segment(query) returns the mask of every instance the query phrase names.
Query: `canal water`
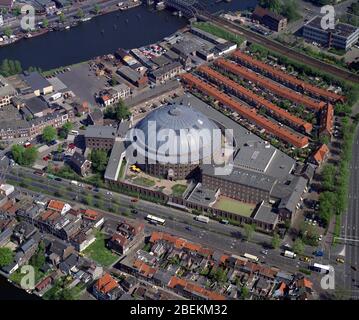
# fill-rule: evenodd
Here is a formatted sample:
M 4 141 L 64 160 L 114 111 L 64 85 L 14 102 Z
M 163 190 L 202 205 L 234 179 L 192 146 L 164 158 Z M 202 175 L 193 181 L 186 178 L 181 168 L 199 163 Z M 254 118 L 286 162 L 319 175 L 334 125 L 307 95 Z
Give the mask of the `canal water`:
M 151 11 L 145 5 L 123 12 L 119 11 L 100 16 L 79 25 L 69 30 L 49 33 L 32 39 L 24 39 L 14 44 L 0 48 L 0 62 L 3 58 L 20 60 L 25 70 L 30 66 L 39 67 L 45 70 L 77 63 L 101 55 L 115 52 L 119 47 L 127 49 L 138 47 L 156 42 L 173 33 L 187 24 L 187 20 L 173 15 L 167 11 Z M 258 0 L 233 0 L 228 3 L 223 1 L 219 3 L 215 0 L 201 1 L 207 4 L 207 9 L 212 12 L 242 10 L 255 6 Z
M 0 275 L 0 301 L 3 300 L 40 300 L 40 298 L 34 295 L 30 294 L 29 294 L 25 291 L 14 286 L 10 283 L 7 280 L 7 279 Z

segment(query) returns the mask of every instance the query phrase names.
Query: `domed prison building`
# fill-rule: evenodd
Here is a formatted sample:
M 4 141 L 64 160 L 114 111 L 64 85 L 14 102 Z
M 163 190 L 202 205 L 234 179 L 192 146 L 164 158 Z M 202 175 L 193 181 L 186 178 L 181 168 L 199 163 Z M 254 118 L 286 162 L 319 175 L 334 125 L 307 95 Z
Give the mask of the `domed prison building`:
M 136 161 L 137 166 L 150 175 L 171 180 L 181 180 L 190 178 L 196 171 L 201 164 L 217 164 L 221 161 L 222 151 L 222 147 L 225 142 L 221 128 L 213 121 L 200 112 L 187 105 L 176 103 L 165 106 L 153 111 L 140 121 L 137 124 L 133 130 L 129 132 L 129 152 L 126 153 L 129 158 L 129 153 L 133 153 L 134 160 L 129 159 L 129 163 Z

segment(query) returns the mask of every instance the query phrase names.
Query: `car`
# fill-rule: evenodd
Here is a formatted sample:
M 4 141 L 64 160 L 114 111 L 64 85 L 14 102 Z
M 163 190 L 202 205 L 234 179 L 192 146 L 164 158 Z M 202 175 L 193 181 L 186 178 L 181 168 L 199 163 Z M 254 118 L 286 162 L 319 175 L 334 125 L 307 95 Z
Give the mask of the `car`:
M 134 214 L 137 214 L 138 212 L 138 210 L 134 209 L 133 209 L 130 211 Z
M 357 271 L 357 268 L 356 267 L 352 265 L 351 268 L 353 271 Z
M 53 140 L 49 142 L 48 145 L 49 146 L 51 146 L 56 145 L 57 141 L 55 140 Z
M 94 188 L 93 191 L 95 192 L 99 192 L 99 189 L 98 188 Z
M 300 256 L 300 260 L 306 262 L 310 262 L 311 260 L 309 257 L 305 256 L 301 257 Z
M 319 235 L 318 240 L 318 241 L 322 241 L 323 237 L 323 235 Z
M 108 191 L 107 190 L 106 195 L 112 196 L 114 194 L 112 192 Z
M 62 181 L 62 179 L 58 177 L 57 178 L 56 176 L 54 180 L 58 181 Z
M 44 160 L 42 161 L 48 161 L 49 159 L 49 157 L 48 156 L 44 156 L 42 159 Z
M 187 226 L 184 228 L 189 231 L 192 231 L 191 227 Z
M 261 253 L 265 255 L 269 254 L 268 253 L 268 250 L 264 249 L 266 250 L 262 250 Z
M 336 262 L 343 264 L 345 262 L 343 258 L 338 257 L 336 260 Z
M 321 250 L 316 250 L 314 253 L 315 256 L 318 257 L 322 257 L 324 254 L 325 253 Z
M 137 198 L 133 198 L 132 200 L 131 198 L 131 202 L 137 202 L 139 200 Z

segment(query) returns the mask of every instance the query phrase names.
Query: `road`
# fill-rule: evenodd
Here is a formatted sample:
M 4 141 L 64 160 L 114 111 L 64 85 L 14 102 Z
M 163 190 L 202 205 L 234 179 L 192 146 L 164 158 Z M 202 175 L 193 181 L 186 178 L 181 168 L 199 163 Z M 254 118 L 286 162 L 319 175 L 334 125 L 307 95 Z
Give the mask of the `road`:
M 206 12 L 202 12 L 198 17 L 199 19 L 209 21 L 227 30 L 240 36 L 244 36 L 249 41 L 263 46 L 269 50 L 276 52 L 289 58 L 317 69 L 328 73 L 341 79 L 359 83 L 359 75 L 355 74 L 351 72 L 323 62 L 312 57 L 308 56 L 293 49 L 291 49 L 273 40 L 254 32 L 239 25 L 228 21 L 222 18 L 218 17 Z
M 296 259 L 292 260 L 281 255 L 281 250 L 269 250 L 268 255 L 262 255 L 263 244 L 269 244 L 271 238 L 267 235 L 256 232 L 250 242 L 243 241 L 242 236 L 241 229 L 235 226 L 221 224 L 215 221 L 211 221 L 208 225 L 193 220 L 193 216 L 185 212 L 141 200 L 135 203 L 139 214 L 131 214 L 128 218 L 144 221 L 146 214 L 154 214 L 157 216 L 166 218 L 166 226 L 154 226 L 146 223 L 146 232 L 150 232 L 154 230 L 159 230 L 180 236 L 187 239 L 228 253 L 240 255 L 246 252 L 253 254 L 259 257 L 261 261 L 271 266 L 275 266 L 283 270 L 291 272 L 296 272 L 300 268 L 308 268 L 307 264 Z M 107 191 L 101 189 L 97 192 L 92 191 L 78 187 L 71 186 L 74 191 L 70 191 L 70 186 L 69 182 L 64 180 L 60 181 L 55 181 L 42 178 L 32 174 L 33 173 L 24 169 L 16 165 L 12 170 L 12 172 L 7 174 L 7 178 L 21 183 L 25 177 L 32 187 L 38 188 L 37 192 L 42 190 L 47 193 L 51 193 L 59 190 L 60 185 L 64 191 L 60 193 L 62 197 L 67 197 L 67 201 L 81 206 L 80 200 L 85 193 L 90 194 L 94 197 L 99 195 L 110 208 L 115 200 L 119 205 L 119 212 L 128 211 L 129 206 L 134 204 L 130 197 L 120 194 L 107 195 Z M 103 212 L 107 218 L 115 221 L 119 219 L 119 215 L 108 211 L 98 210 Z M 17 170 L 20 172 L 14 174 Z M 28 193 L 36 193 L 32 191 Z
M 352 298 L 359 299 L 359 220 L 358 216 L 359 210 L 359 130 L 357 130 L 352 151 L 352 161 L 349 169 L 351 174 L 350 178 L 349 195 L 348 194 L 349 201 L 347 213 L 343 216 L 341 236 L 348 240 L 341 242 L 345 244 L 338 247 L 338 250 L 345 254 L 345 264 L 342 276 L 343 286 L 346 290 L 350 291 Z M 350 241 L 350 239 L 356 240 L 358 241 Z M 355 267 L 358 270 L 354 270 Z

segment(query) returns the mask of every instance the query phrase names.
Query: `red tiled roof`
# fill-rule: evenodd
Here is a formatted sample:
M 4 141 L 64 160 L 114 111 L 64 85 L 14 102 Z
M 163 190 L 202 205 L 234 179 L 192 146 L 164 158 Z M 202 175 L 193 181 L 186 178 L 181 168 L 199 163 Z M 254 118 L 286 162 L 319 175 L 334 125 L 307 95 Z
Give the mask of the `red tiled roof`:
M 326 144 L 323 144 L 315 153 L 313 156 L 313 157 L 317 163 L 321 164 L 324 160 L 326 155 L 329 153 L 329 149 Z
M 167 285 L 171 288 L 175 288 L 179 286 L 184 288 L 185 289 L 190 292 L 194 292 L 207 297 L 211 300 L 226 300 L 224 296 L 216 292 L 208 290 L 198 285 L 179 278 L 175 276 L 173 276 L 170 281 L 169 285 Z
M 263 107 L 275 115 L 287 121 L 295 126 L 304 128 L 306 132 L 310 132 L 313 128 L 312 124 L 309 123 L 291 114 L 287 111 L 275 105 L 271 102 L 242 86 L 230 79 L 215 71 L 209 67 L 204 65 L 197 69 L 202 73 L 214 80 L 221 85 L 225 85 L 231 89 L 236 91 L 242 96 L 244 96 L 248 99 L 255 102 L 259 106 Z
M 98 279 L 96 283 L 95 284 L 96 289 L 100 292 L 104 294 L 106 294 L 118 287 L 118 283 L 117 282 L 110 274 L 106 273 L 99 279 Z
M 208 256 L 213 254 L 213 250 L 201 246 L 201 245 L 189 242 L 187 240 L 180 238 L 174 236 L 166 233 L 160 232 L 155 232 L 157 231 L 151 233 L 150 243 L 154 243 L 160 240 L 164 240 L 168 242 L 173 243 L 176 248 L 184 248 L 190 251 L 198 252 L 199 253 L 205 256 Z
M 88 219 L 91 220 L 97 220 L 97 219 L 99 215 L 100 214 L 96 211 L 91 209 L 86 209 L 82 211 L 83 216 Z
M 254 123 L 259 127 L 264 129 L 268 132 L 277 137 L 297 147 L 302 148 L 307 146 L 309 142 L 308 137 L 295 133 L 286 128 L 280 126 L 277 122 L 271 121 L 267 118 L 259 114 L 256 110 L 246 107 L 222 92 L 213 86 L 206 83 L 190 74 L 182 74 L 182 79 L 190 86 L 196 87 L 196 88 L 204 93 L 209 95 L 223 104 L 238 112 L 241 116 L 246 118 L 250 121 Z
M 48 204 L 48 209 L 51 209 L 52 210 L 61 212 L 63 209 L 65 205 L 65 203 L 57 200 L 50 200 L 50 202 Z
M 227 70 L 243 77 L 248 80 L 268 89 L 272 92 L 278 95 L 296 103 L 301 104 L 307 107 L 316 111 L 320 110 L 325 106 L 325 102 L 318 102 L 302 94 L 282 86 L 269 79 L 257 74 L 250 70 L 237 64 L 230 62 L 221 58 L 216 60 L 215 64 L 222 67 Z
M 325 131 L 326 132 L 330 135 L 332 135 L 333 128 L 334 124 L 334 109 L 332 105 L 330 104 L 328 104 L 324 110 L 321 118 L 321 132 Z
M 345 99 L 344 97 L 333 92 L 328 91 L 324 89 L 314 86 L 286 73 L 256 59 L 251 56 L 244 53 L 238 50 L 234 54 L 235 57 L 249 64 L 257 67 L 269 73 L 277 79 L 279 79 L 285 82 L 290 84 L 294 84 L 299 87 L 303 88 L 303 90 L 312 93 L 318 97 L 327 99 L 334 102 L 339 101 L 344 101 Z

